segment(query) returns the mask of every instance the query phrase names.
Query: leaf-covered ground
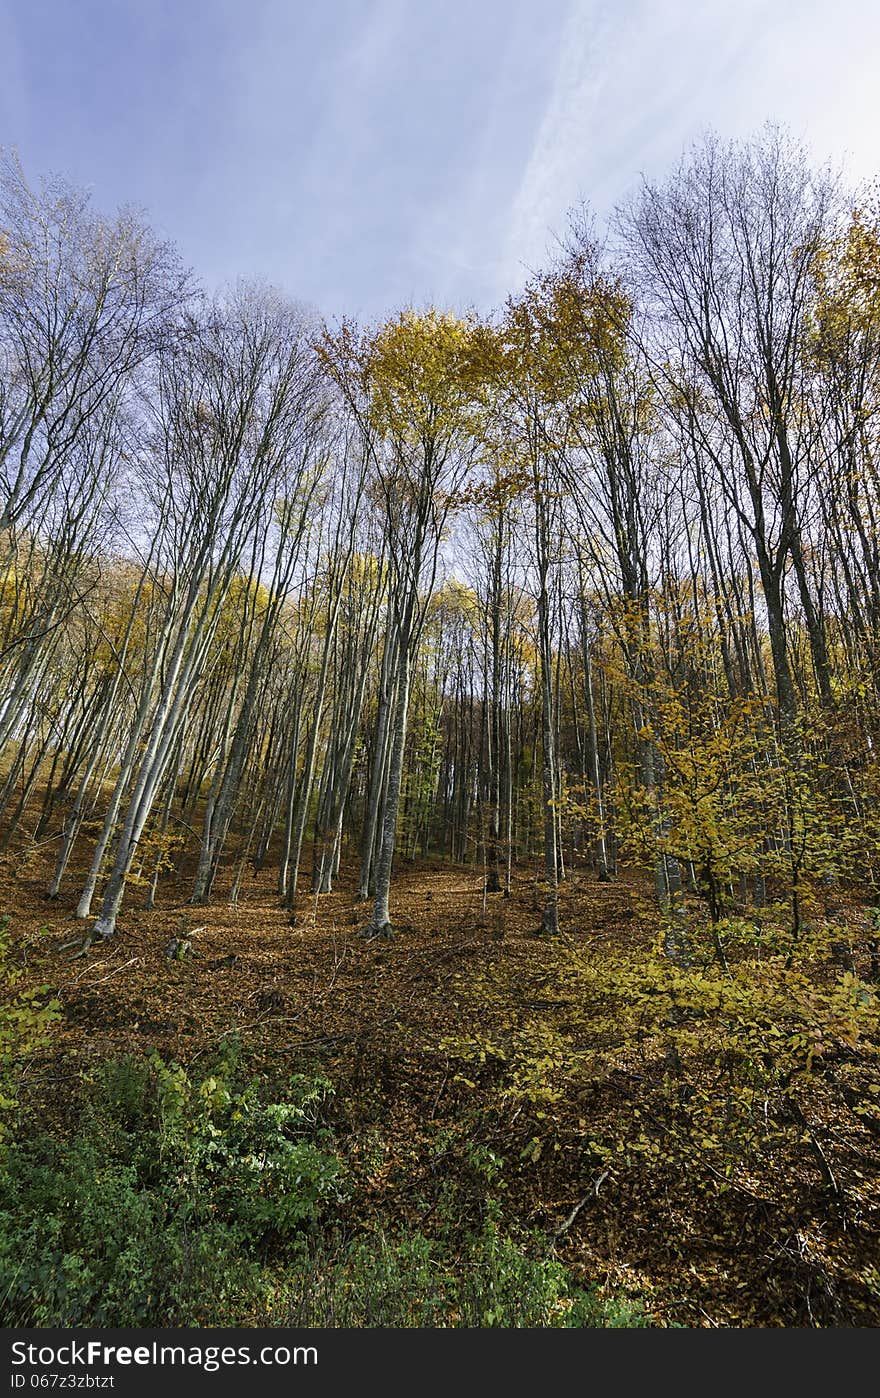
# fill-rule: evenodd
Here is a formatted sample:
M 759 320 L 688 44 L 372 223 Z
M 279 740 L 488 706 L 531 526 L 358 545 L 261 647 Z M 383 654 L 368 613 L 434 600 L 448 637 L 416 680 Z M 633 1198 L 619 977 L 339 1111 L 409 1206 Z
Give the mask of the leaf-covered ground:
M 693 928 L 681 963 L 662 955 L 656 917 L 635 874 L 605 885 L 578 873 L 561 890 L 562 937 L 550 941 L 534 935 L 540 919 L 537 889 L 523 870 L 509 900 L 483 896 L 478 872 L 426 866 L 399 871 L 394 887 L 395 940 L 366 942 L 358 935 L 365 918 L 344 877 L 338 893 L 303 898 L 295 918 L 279 908 L 269 874 L 246 884 L 237 906 L 126 908 L 117 938 L 78 957 L 69 943 L 82 931 L 61 906 L 44 903 L 35 870 L 2 877 L 0 912 L 8 914 L 15 958 L 31 984 L 50 986 L 63 1011 L 48 1046 L 24 1063 L 24 1104 L 60 1121 L 72 1108 L 82 1073 L 106 1056 L 152 1050 L 188 1065 L 207 1060 L 226 1036 L 239 1036 L 249 1068 L 272 1075 L 319 1068 L 335 1085 L 333 1122 L 351 1185 L 346 1222 L 387 1228 L 478 1227 L 489 1196 L 510 1226 L 540 1238 L 584 1280 L 639 1298 L 657 1323 L 695 1326 L 874 1325 L 880 1322 L 880 1109 L 876 996 L 870 983 L 864 914 L 856 908 L 838 917 L 835 962 L 820 934 L 791 952 L 769 928 L 732 924 L 723 967 L 707 935 Z M 180 959 L 168 954 L 172 938 L 191 944 Z

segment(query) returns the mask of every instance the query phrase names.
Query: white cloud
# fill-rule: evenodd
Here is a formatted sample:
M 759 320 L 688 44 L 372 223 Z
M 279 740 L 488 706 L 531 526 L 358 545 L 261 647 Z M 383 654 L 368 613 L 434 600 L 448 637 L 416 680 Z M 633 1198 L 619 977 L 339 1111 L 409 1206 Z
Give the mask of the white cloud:
M 511 210 L 507 261 L 511 281 L 520 281 L 523 267 L 533 266 L 541 260 L 548 241 L 549 227 L 562 210 L 576 199 L 578 177 L 583 168 L 585 145 L 591 138 L 595 115 L 606 79 L 602 59 L 607 56 L 608 21 L 593 0 L 575 0 L 562 36 L 556 73 L 543 116 Z
M 515 285 L 545 260 L 554 233 L 564 232 L 567 211 L 585 198 L 601 217 L 635 185 L 641 173 L 659 175 L 710 125 L 723 137 L 746 137 L 769 119 L 787 125 L 810 145 L 818 159 L 844 159 L 854 179 L 877 174 L 876 134 L 880 123 L 880 87 L 875 73 L 880 40 L 880 4 L 875 0 L 840 0 L 832 7 L 820 0 L 717 0 L 699 5 L 687 0 L 573 0 L 544 109 L 509 212 L 505 257 L 508 280 Z

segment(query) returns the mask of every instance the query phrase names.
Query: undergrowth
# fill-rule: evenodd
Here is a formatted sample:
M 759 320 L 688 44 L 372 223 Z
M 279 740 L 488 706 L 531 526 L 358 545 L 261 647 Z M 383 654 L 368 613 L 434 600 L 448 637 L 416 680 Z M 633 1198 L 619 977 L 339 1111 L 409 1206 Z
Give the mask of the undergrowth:
M 291 1076 L 282 1093 L 245 1074 L 233 1044 L 203 1077 L 158 1057 L 126 1056 L 104 1063 L 84 1086 L 75 1123 L 64 1137 L 22 1130 L 9 1136 L 0 1153 L 0 1315 L 7 1326 L 297 1325 L 317 1328 L 491 1326 L 524 1327 L 638 1326 L 646 1323 L 636 1306 L 606 1301 L 574 1284 L 560 1263 L 506 1236 L 491 1200 L 480 1233 L 463 1240 L 379 1231 L 346 1236 L 344 1225 L 350 1185 L 325 1109 L 333 1089 L 322 1077 Z

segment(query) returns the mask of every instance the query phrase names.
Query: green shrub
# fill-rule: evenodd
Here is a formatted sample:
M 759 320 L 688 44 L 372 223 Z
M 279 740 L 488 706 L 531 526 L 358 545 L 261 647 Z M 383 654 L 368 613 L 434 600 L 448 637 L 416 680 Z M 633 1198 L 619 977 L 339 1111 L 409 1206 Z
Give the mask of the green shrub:
M 527 1239 L 524 1247 L 502 1234 L 493 1202 L 482 1232 L 464 1242 L 413 1234 L 392 1238 L 381 1231 L 342 1242 L 330 1205 L 341 1200 L 341 1168 L 320 1115 L 331 1088 L 320 1078 L 291 1077 L 281 1100 L 271 1100 L 258 1079 L 239 1086 L 236 1052 L 230 1048 L 209 1074 L 197 1078 L 178 1064 L 128 1056 L 104 1064 L 84 1091 L 77 1127 L 64 1138 L 8 1139 L 0 1154 L 0 1324 L 23 1326 L 283 1325 L 325 1328 L 566 1327 L 629 1327 L 647 1324 L 637 1307 L 608 1301 L 576 1286 L 560 1263 L 541 1255 L 541 1239 Z
M 297 1229 L 316 1220 L 324 1203 L 338 1194 L 339 1164 L 328 1148 L 328 1133 L 318 1125 L 318 1111 L 330 1088 L 321 1080 L 292 1079 L 286 1101 L 263 1103 L 258 1082 L 236 1087 L 231 1053 L 209 1076 L 197 1081 L 178 1065 L 165 1065 L 155 1054 L 147 1062 L 129 1057 L 105 1064 L 86 1095 L 78 1127 L 69 1139 L 8 1143 L 0 1167 L 0 1308 L 14 1325 L 147 1325 L 237 1323 L 260 1303 L 266 1275 L 260 1254 L 289 1247 Z
M 462 1252 L 453 1252 L 448 1245 L 416 1233 L 393 1239 L 382 1233 L 367 1236 L 329 1254 L 312 1254 L 289 1279 L 272 1323 L 293 1327 L 346 1328 L 634 1328 L 649 1324 L 640 1308 L 622 1299 L 606 1301 L 595 1292 L 577 1287 L 560 1261 L 535 1255 L 503 1234 L 492 1219 L 480 1235 L 470 1240 Z

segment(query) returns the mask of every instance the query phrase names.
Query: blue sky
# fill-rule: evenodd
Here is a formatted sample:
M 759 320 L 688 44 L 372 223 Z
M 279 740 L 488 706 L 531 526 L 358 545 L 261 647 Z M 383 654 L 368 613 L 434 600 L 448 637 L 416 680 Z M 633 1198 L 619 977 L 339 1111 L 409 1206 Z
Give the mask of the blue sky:
M 96 205 L 139 204 L 211 287 L 242 275 L 262 277 L 331 316 L 381 317 L 404 304 L 490 308 L 543 261 L 571 206 L 586 198 L 601 217 L 635 185 L 640 172 L 658 176 L 710 124 L 723 136 L 746 136 L 768 118 L 784 122 L 821 157 L 844 161 L 851 179 L 867 179 L 880 171 L 880 0 L 455 0 L 0 0 L 0 145 L 17 148 L 30 176 L 56 170 L 93 189 Z

